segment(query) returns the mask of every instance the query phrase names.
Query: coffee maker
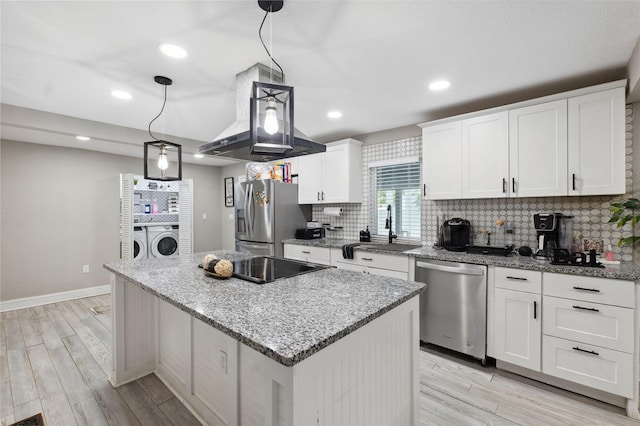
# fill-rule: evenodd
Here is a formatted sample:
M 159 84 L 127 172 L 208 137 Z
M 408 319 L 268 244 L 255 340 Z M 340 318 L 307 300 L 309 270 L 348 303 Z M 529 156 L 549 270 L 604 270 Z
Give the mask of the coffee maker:
M 560 213 L 536 213 L 534 216 L 534 228 L 537 234 L 537 249 L 533 255 L 534 258 L 542 260 L 550 260 L 553 255 L 553 249 L 558 248 L 558 241 L 559 221 Z
M 465 251 L 470 243 L 471 224 L 468 220 L 459 218 L 454 218 L 447 220 L 443 223 L 442 238 L 442 246 L 449 251 Z

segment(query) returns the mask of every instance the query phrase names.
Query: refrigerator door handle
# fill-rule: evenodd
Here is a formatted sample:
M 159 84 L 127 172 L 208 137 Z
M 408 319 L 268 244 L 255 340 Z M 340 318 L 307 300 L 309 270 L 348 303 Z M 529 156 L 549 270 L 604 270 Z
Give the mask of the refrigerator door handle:
M 245 214 L 245 218 L 247 229 L 247 235 L 252 237 L 254 226 L 254 218 L 253 205 L 251 196 L 253 191 L 253 183 L 248 182 L 246 186 L 246 191 L 244 203 Z

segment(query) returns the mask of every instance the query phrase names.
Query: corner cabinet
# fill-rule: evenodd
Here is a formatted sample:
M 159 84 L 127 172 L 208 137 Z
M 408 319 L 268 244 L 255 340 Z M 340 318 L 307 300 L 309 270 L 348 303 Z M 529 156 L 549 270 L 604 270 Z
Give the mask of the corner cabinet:
M 298 177 L 298 204 L 362 203 L 362 142 L 352 139 L 346 139 L 327 144 L 327 150 L 323 153 L 297 157 L 296 166 Z
M 460 159 L 462 154 L 462 129 L 460 120 L 454 122 L 431 126 L 425 126 L 422 131 L 423 159 L 423 197 L 432 200 L 451 199 L 462 198 L 462 180 Z
M 571 98 L 568 100 L 569 136 L 568 143 L 569 195 L 594 195 L 625 194 L 625 136 L 624 111 L 625 91 L 623 87 Z

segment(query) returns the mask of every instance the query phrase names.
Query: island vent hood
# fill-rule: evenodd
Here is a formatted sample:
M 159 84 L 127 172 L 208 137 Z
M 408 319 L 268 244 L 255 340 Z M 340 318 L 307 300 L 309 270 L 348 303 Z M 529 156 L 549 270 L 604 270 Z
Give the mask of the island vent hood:
M 283 153 L 250 154 L 251 143 L 250 136 L 250 100 L 253 81 L 280 84 L 284 84 L 284 79 L 281 73 L 259 63 L 236 75 L 236 121 L 211 142 L 199 146 L 199 153 L 212 156 L 216 156 L 261 162 L 265 162 L 317 153 L 326 152 L 326 146 L 312 141 L 298 129 L 294 129 L 294 141 L 293 148 Z

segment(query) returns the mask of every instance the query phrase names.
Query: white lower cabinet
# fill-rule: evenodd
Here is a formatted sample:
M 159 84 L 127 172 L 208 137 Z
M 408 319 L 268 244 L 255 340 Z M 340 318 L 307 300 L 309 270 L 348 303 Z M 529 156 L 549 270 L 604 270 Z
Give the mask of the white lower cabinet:
M 364 251 L 355 251 L 353 259 L 345 259 L 343 258 L 341 249 L 331 249 L 331 253 L 332 265 L 340 269 L 356 271 L 376 275 L 409 280 L 409 260 L 408 256 L 399 256 L 376 253 Z
M 496 288 L 495 297 L 494 319 L 495 323 L 495 357 L 500 360 L 536 371 L 540 371 L 541 363 L 541 327 L 540 306 L 541 298 L 539 294 Z
M 543 372 L 550 375 L 628 398 L 633 398 L 633 355 L 631 354 L 569 340 L 562 339 L 551 336 L 545 335 L 543 341 Z
M 288 244 L 284 244 L 284 257 L 291 259 L 327 265 L 331 265 L 330 249 L 325 247 L 319 247 L 302 245 Z

